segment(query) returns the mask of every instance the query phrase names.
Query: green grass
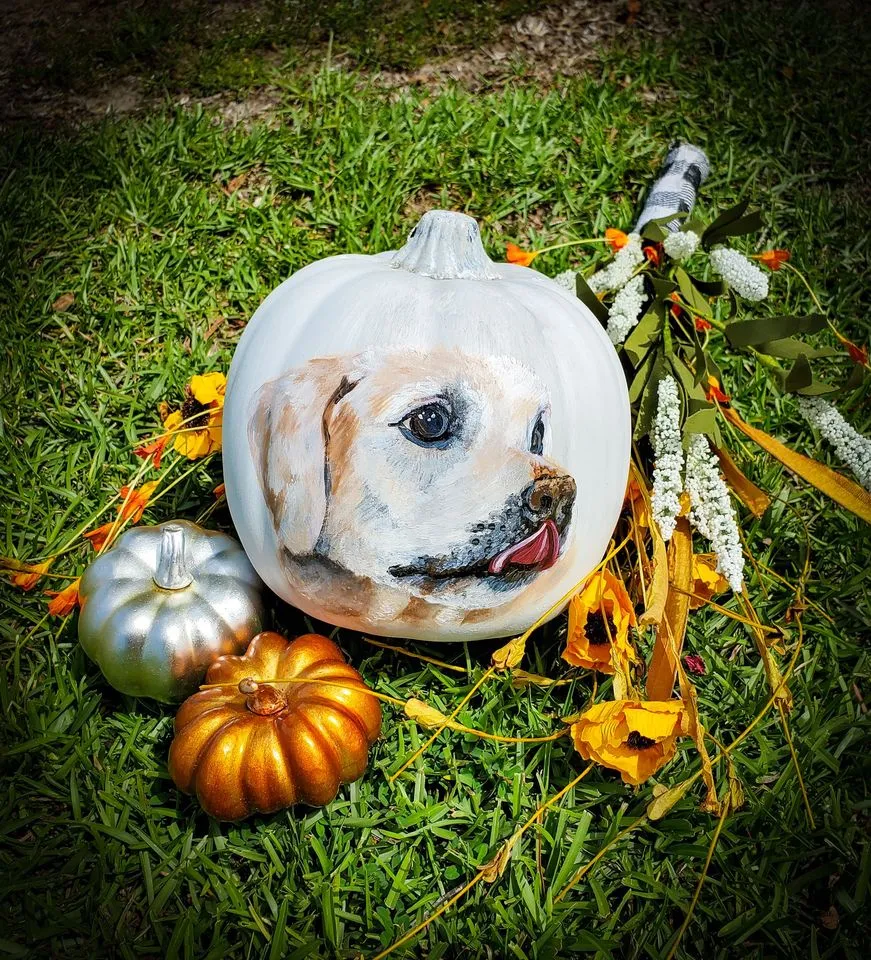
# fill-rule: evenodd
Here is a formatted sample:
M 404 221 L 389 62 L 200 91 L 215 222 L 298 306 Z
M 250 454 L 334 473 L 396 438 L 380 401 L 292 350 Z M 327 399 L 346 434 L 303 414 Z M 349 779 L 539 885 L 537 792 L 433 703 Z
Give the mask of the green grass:
M 756 6 L 635 51 L 605 50 L 599 71 L 543 91 L 525 83 L 479 98 L 457 90 L 387 96 L 353 73 L 274 74 L 281 98 L 271 125 L 227 130 L 199 110 L 160 112 L 68 133 L 13 129 L 3 144 L 0 220 L 2 371 L 0 378 L 0 552 L 31 560 L 55 551 L 139 466 L 130 449 L 157 426 L 157 402 L 177 399 L 191 374 L 227 367 L 242 325 L 272 286 L 313 259 L 343 251 L 375 252 L 400 245 L 421 203 L 450 205 L 478 216 L 491 254 L 499 258 L 505 238 L 538 244 L 627 224 L 671 137 L 683 135 L 708 149 L 715 171 L 702 196 L 702 214 L 747 196 L 763 207 L 770 229 L 764 244 L 788 246 L 848 336 L 867 340 L 867 150 L 859 138 L 869 119 L 857 25 L 802 6 L 776 31 Z M 233 825 L 213 823 L 173 787 L 165 768 L 172 712 L 113 692 L 77 646 L 74 620 L 46 621 L 44 598 L 3 586 L 0 629 L 3 787 L 0 796 L 0 953 L 15 957 L 348 957 L 378 953 L 491 857 L 513 829 L 582 768 L 566 741 L 505 747 L 449 732 L 393 787 L 386 780 L 424 735 L 390 708 L 367 774 L 324 810 L 298 809 Z M 728 819 L 680 957 L 865 957 L 870 865 L 869 725 L 860 697 L 869 698 L 868 529 L 749 447 L 739 446 L 746 471 L 776 498 L 765 519 L 743 523 L 753 555 L 792 581 L 800 574 L 808 527 L 813 567 L 808 594 L 834 621 L 809 608 L 790 721 L 817 826 L 810 830 L 782 731 L 774 716 L 761 725 L 735 756 L 748 804 Z M 691 793 L 664 819 L 621 842 L 562 904 L 551 903 L 562 882 L 647 804 L 650 786 L 633 792 L 606 771 L 595 771 L 527 834 L 498 885 L 478 888 L 404 951 L 406 957 L 663 957 L 691 899 L 714 825 Z M 718 738 L 732 740 L 770 696 L 753 643 L 741 626 L 709 610 L 692 615 L 687 646 L 705 657 L 710 672 L 698 682 L 703 717 Z M 344 630 L 338 639 L 371 684 L 395 696 L 419 695 L 448 710 L 481 674 L 495 643 L 427 650 L 468 668 L 464 677 L 372 648 Z M 505 678 L 489 682 L 459 718 L 469 725 L 513 735 L 545 733 L 587 701 L 592 683 L 585 677 L 567 688 L 515 690 Z M 786 400 L 748 360 L 720 358 L 741 413 L 786 441 L 836 465 Z M 211 502 L 221 463 L 201 466 L 146 512 L 146 521 L 196 516 Z M 786 650 L 794 649 L 795 627 L 783 621 L 792 592 L 771 578 L 753 578 L 749 589 L 765 622 L 784 626 Z M 564 622 L 537 634 L 525 668 L 557 676 Z M 811 303 L 794 277 L 780 272 L 767 310 L 811 311 Z M 696 767 L 688 746 L 659 779 L 675 784 Z M 273 622 L 288 634 L 306 627 L 300 614 L 279 605 Z M 847 412 L 858 429 L 871 430 L 866 391 Z M 221 185 L 250 170 L 251 192 L 227 197 Z M 537 265 L 553 274 L 571 262 L 562 250 Z M 79 572 L 89 556 L 82 547 L 57 568 Z M 77 298 L 65 314 L 50 306 L 65 291 Z M 820 921 L 831 906 L 838 912 L 835 930 Z

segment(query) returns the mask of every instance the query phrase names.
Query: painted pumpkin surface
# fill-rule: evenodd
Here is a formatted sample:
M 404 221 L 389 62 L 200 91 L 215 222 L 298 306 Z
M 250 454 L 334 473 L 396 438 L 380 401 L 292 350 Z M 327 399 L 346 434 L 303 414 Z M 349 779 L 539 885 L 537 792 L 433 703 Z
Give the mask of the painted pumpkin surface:
M 366 769 L 369 747 L 380 736 L 381 710 L 359 673 L 347 663 L 338 647 L 326 637 L 309 633 L 289 642 L 275 632 L 262 632 L 252 640 L 244 656 L 223 656 L 210 667 L 205 681 L 216 686 L 196 692 L 181 705 L 175 720 L 175 736 L 169 751 L 168 768 L 175 783 L 183 792 L 195 794 L 206 812 L 221 820 L 238 820 L 256 812 L 271 813 L 299 802 L 320 806 L 332 801 L 341 784 L 358 779 Z
M 600 561 L 619 514 L 627 479 L 631 430 L 627 387 L 616 353 L 596 318 L 577 298 L 531 268 L 492 262 L 483 250 L 476 221 L 462 214 L 433 210 L 424 216 L 400 251 L 371 255 L 337 255 L 307 266 L 279 286 L 256 311 L 241 339 L 230 369 L 224 412 L 224 466 L 227 497 L 239 537 L 262 579 L 281 597 L 319 619 L 376 634 L 427 640 L 465 640 L 521 633 Z

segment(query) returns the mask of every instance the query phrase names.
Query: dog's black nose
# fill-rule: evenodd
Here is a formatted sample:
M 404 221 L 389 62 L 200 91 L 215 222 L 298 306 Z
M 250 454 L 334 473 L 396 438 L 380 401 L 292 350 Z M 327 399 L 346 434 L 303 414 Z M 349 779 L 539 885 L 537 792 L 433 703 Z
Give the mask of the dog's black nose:
M 568 522 L 576 494 L 576 484 L 569 475 L 545 475 L 538 478 L 523 490 L 522 499 L 526 511 L 531 514 L 535 520 L 554 519 L 559 527 L 564 527 Z

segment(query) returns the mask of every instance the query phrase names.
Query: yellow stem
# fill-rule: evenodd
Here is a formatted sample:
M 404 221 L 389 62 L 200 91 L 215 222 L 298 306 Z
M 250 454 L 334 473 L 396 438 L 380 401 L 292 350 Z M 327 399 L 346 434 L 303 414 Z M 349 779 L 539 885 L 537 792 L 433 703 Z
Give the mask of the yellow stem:
M 184 427 L 182 426 L 202 417 L 211 411 L 212 413 L 223 408 L 214 408 L 206 406 L 204 410 L 180 421 L 178 425 L 170 430 L 165 430 L 159 434 L 150 436 L 136 441 L 135 446 L 137 447 L 149 444 L 165 438 L 168 439 L 180 433 L 194 432 L 207 428 L 202 426 L 196 427 Z
M 413 928 L 385 950 L 376 955 L 372 960 L 382 960 L 424 930 L 476 885 L 488 875 L 485 866 L 479 869 L 476 875 L 453 895 L 435 912 Z M 590 772 L 594 765 L 590 763 L 583 771 L 561 790 L 538 808 L 532 815 L 502 846 L 498 855 L 494 859 L 506 860 L 510 851 L 528 828 L 540 818 L 546 810 L 555 804 Z
M 376 955 L 372 960 L 381 960 L 397 950 L 425 929 L 483 879 L 484 873 L 478 872 L 469 882 L 462 887 L 434 913 L 409 931 L 401 938 L 384 950 Z
M 537 743 L 550 742 L 561 738 L 571 733 L 570 728 L 563 729 L 549 735 L 533 737 L 513 737 L 494 734 L 478 729 L 469 727 L 452 721 L 449 725 L 451 729 L 473 735 L 486 740 L 510 744 L 519 743 Z
M 466 668 L 449 664 L 441 660 L 417 653 L 396 645 L 392 645 L 363 636 L 362 640 L 370 645 L 391 651 L 435 665 L 447 670 L 462 673 L 466 673 Z
M 456 716 L 487 679 L 493 674 L 495 668 L 491 665 L 445 720 L 435 731 L 423 746 L 419 747 L 417 751 L 392 775 L 388 777 L 388 782 L 393 783 L 420 755 L 426 751 L 429 747 Z
M 729 754 L 751 733 L 767 714 L 795 669 L 803 644 L 803 630 L 800 616 L 796 618 L 799 635 L 795 651 L 787 669 L 783 674 L 780 682 L 764 706 L 747 728 L 716 756 L 711 761 L 712 767 Z M 565 895 L 602 857 L 613 845 L 647 819 L 646 813 L 640 817 L 618 834 L 607 844 L 584 866 L 578 871 L 554 899 L 558 903 Z M 703 767 L 688 779 L 691 784 L 702 776 Z
M 783 703 L 779 700 L 777 705 L 781 720 L 784 733 L 795 768 L 807 815 L 809 824 L 811 829 L 815 829 L 815 822 L 806 787 L 797 755 L 795 749 Z
M 700 896 L 701 891 L 707 876 L 709 869 L 725 820 L 730 808 L 728 800 L 722 803 L 722 810 L 710 843 L 706 859 L 691 902 L 675 940 L 665 960 L 672 960 L 691 919 Z
M 405 707 L 405 701 L 394 697 L 377 692 L 365 686 L 362 681 L 354 683 L 331 681 L 322 679 L 294 677 L 290 678 L 258 678 L 253 678 L 257 683 L 268 684 L 316 684 L 345 689 L 361 690 L 379 700 L 401 707 Z M 198 689 L 202 690 L 226 688 L 231 692 L 236 690 L 238 686 L 238 681 L 229 681 L 222 683 L 201 684 Z
M 785 267 L 793 272 L 803 283 L 816 307 L 822 314 L 826 314 L 818 298 L 806 277 L 801 271 L 789 262 L 785 262 L 780 265 Z M 827 318 L 827 323 L 840 338 L 840 335 L 832 323 Z
M 111 546 L 114 540 L 127 521 L 123 516 L 124 511 L 131 500 L 138 484 L 151 465 L 152 458 L 150 454 L 143 461 L 141 466 L 134 476 L 133 480 L 127 485 L 128 491 L 120 507 L 105 540 L 97 554 L 98 556 Z
M 583 878 L 596 863 L 604 856 L 606 852 L 620 840 L 647 819 L 646 815 L 642 815 L 617 834 L 586 864 L 579 869 L 554 899 L 554 903 L 561 901 L 572 887 Z
M 834 619 L 819 605 L 805 596 L 802 596 L 803 602 L 813 609 L 822 617 L 830 623 L 834 623 Z M 786 586 L 794 590 L 794 586 L 788 580 L 760 561 L 758 561 L 760 568 Z
M 585 238 L 563 242 L 545 247 L 535 251 L 534 252 L 538 255 L 558 249 L 576 245 L 592 243 L 605 243 L 610 242 L 605 238 Z
M 756 627 L 772 634 L 777 634 L 781 632 L 778 628 L 755 622 L 732 611 L 709 599 L 689 591 L 685 591 L 671 583 L 670 589 L 696 600 L 701 600 L 707 606 L 727 617 L 738 622 Z

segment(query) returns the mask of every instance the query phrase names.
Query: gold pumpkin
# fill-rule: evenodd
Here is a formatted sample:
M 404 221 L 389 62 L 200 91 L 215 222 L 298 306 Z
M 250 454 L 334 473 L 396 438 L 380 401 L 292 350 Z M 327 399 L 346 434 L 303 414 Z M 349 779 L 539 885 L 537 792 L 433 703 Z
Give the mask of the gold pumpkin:
M 370 694 L 358 671 L 346 663 L 340 649 L 327 637 L 307 633 L 290 642 L 275 632 L 262 632 L 253 638 L 244 656 L 225 655 L 214 662 L 206 674 L 205 683 L 221 685 L 194 693 L 181 705 L 175 720 L 175 737 L 169 751 L 168 769 L 179 790 L 196 795 L 204 811 L 219 820 L 239 820 L 256 812 L 270 813 L 299 802 L 321 807 L 334 799 L 340 784 L 358 779 L 367 767 L 368 748 L 380 735 L 381 711 L 378 700 Z

